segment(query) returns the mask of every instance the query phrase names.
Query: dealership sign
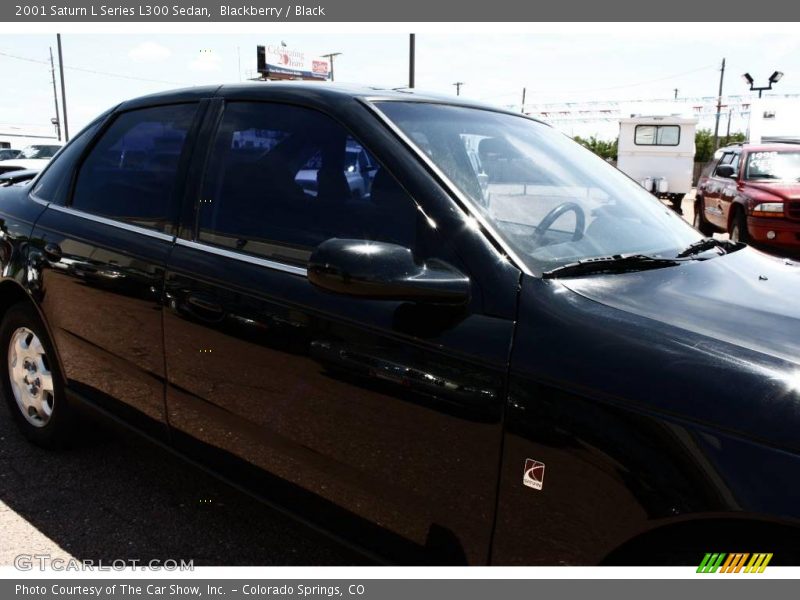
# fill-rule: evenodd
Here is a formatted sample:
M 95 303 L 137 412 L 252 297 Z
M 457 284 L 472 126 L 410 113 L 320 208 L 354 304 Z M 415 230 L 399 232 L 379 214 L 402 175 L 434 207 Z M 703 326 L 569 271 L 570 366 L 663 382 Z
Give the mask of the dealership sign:
M 296 49 L 291 49 L 282 43 L 257 46 L 258 72 L 266 77 L 320 80 L 327 80 L 330 75 L 330 63 L 328 59 L 313 56 Z

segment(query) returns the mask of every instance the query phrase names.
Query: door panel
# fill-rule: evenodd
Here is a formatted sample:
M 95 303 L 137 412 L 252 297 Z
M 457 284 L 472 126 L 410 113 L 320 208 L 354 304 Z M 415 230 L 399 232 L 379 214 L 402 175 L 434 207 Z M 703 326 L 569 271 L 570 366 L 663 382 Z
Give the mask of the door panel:
M 333 237 L 388 241 L 410 247 L 419 260 L 440 259 L 470 274 L 437 229 L 384 168 L 377 168 L 367 194 L 354 194 L 348 179 L 346 154 L 361 145 L 339 125 L 314 110 L 278 105 L 251 106 L 229 103 L 212 144 L 197 208 L 195 241 L 179 239 L 170 258 L 165 280 L 168 307 L 164 320 L 168 381 L 166 410 L 178 444 L 188 451 L 201 452 L 251 485 L 261 469 L 275 476 L 260 490 L 318 523 L 399 562 L 487 563 L 492 526 L 502 430 L 503 390 L 514 321 L 483 314 L 480 285 L 475 279 L 473 300 L 468 306 L 448 308 L 352 298 L 321 291 L 306 280 L 305 262 L 316 244 Z M 494 290 L 495 297 L 516 296 L 516 279 L 505 289 Z
M 723 189 L 726 184 L 726 180 L 716 175 L 716 166 L 709 179 L 703 195 L 704 201 L 704 207 L 706 220 L 716 226 L 725 229 L 727 225 L 723 211 L 721 195 Z M 720 160 L 717 166 L 729 164 L 733 158 L 733 153 L 725 153 Z
M 113 115 L 78 165 L 69 193 L 65 193 L 67 207 L 52 202 L 38 221 L 34 233 L 45 253 L 42 262 L 43 307 L 51 325 L 70 388 L 156 434 L 166 435 L 164 407 L 164 361 L 161 304 L 164 269 L 174 238 L 171 232 L 182 192 L 181 173 L 188 165 L 191 134 L 196 125 L 198 102 L 136 109 Z
M 145 417 L 136 423 L 152 430 L 152 421 L 164 423 L 163 385 L 164 373 L 160 304 L 164 265 L 172 240 L 166 236 L 162 238 L 122 229 L 113 225 L 99 223 L 58 207 L 50 207 L 39 220 L 34 233 L 44 246 L 50 244 L 60 248 L 61 260 L 47 262 L 42 270 L 43 308 L 48 317 L 70 386 L 110 409 L 120 411 L 126 406 Z
M 175 247 L 166 281 L 170 307 L 164 320 L 169 373 L 168 410 L 171 425 L 203 443 L 235 455 L 423 547 L 431 543 L 432 531 L 447 530 L 457 539 L 469 562 L 485 562 L 492 519 L 500 434 L 500 415 L 505 363 L 513 324 L 504 320 L 477 315 L 448 314 L 403 303 L 334 298 L 313 288 L 304 277 L 182 246 Z M 196 297 L 213 298 L 222 309 L 222 316 L 210 315 L 191 304 Z
M 720 226 L 727 230 L 730 219 L 731 210 L 734 198 L 737 192 L 737 179 L 727 178 L 723 178 L 721 184 L 720 191 L 719 204 L 721 212 L 721 221 Z M 735 153 L 729 164 L 738 172 L 739 164 L 739 154 Z

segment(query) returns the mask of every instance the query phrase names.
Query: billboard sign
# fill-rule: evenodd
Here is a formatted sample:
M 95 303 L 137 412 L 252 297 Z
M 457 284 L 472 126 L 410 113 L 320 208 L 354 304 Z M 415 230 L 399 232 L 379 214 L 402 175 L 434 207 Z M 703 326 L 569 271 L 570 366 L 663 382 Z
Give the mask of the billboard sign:
M 326 80 L 330 78 L 330 63 L 328 59 L 311 55 L 300 50 L 289 48 L 282 42 L 275 44 L 269 44 L 257 47 L 258 72 L 267 77 L 283 79 Z

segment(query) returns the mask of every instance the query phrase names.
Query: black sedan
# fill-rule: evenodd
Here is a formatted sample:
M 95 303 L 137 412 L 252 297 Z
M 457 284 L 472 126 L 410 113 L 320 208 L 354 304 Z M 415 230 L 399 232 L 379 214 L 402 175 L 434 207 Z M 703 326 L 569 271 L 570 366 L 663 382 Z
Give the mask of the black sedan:
M 126 101 L 93 121 L 37 176 L 0 186 L 0 334 L 2 391 L 28 439 L 47 448 L 68 446 L 97 415 L 121 422 L 290 513 L 386 561 L 420 564 L 699 564 L 706 552 L 773 553 L 772 564 L 796 563 L 800 502 L 800 267 L 734 243 L 707 239 L 614 168 L 542 122 L 493 108 L 412 93 L 288 83 L 195 88 Z M 354 197 L 348 178 L 348 149 L 363 148 L 373 162 L 369 193 Z M 314 186 L 297 181 L 313 158 Z

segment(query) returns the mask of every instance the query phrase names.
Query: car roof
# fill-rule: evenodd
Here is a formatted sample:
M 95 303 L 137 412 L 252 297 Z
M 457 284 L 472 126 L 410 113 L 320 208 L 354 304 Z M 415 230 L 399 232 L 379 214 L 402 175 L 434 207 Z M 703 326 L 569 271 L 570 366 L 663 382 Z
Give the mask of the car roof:
M 153 105 L 195 100 L 203 98 L 218 97 L 240 99 L 294 101 L 305 103 L 311 101 L 315 104 L 335 106 L 357 99 L 376 101 L 387 101 L 398 100 L 427 102 L 477 108 L 510 114 L 541 122 L 537 119 L 496 106 L 451 96 L 430 93 L 408 88 L 392 88 L 323 82 L 283 81 L 257 81 L 245 83 L 192 87 L 161 92 L 128 100 L 117 107 L 118 111 Z
M 721 150 L 726 152 L 733 151 L 761 152 L 770 151 L 800 151 L 800 144 L 789 142 L 770 142 L 772 143 L 748 144 L 747 143 L 732 145 L 721 148 Z

